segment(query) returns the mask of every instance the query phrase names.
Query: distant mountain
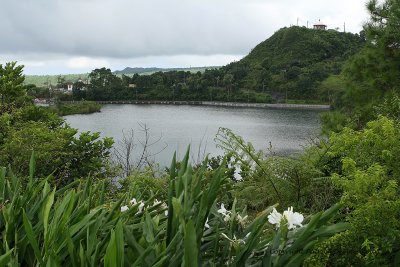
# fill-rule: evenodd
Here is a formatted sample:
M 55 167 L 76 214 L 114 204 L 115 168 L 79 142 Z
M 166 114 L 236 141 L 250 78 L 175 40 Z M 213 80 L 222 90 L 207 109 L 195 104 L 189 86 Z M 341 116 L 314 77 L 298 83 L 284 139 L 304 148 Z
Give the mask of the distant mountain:
M 271 37 L 257 45 L 249 54 L 239 61 L 231 63 L 219 69 L 224 72 L 232 75 L 240 88 L 248 88 L 258 91 L 262 89 L 273 94 L 289 95 L 289 98 L 303 99 L 315 97 L 315 91 L 319 83 L 325 79 L 330 75 L 340 73 L 345 61 L 360 50 L 365 43 L 364 39 L 357 34 L 339 32 L 334 30 L 318 30 L 295 26 L 287 28 L 283 28 L 274 33 Z
M 149 68 L 135 67 L 133 68 L 129 67 L 124 68 L 126 69 L 114 71 L 115 74 L 138 74 L 154 72 L 160 71 L 164 70 L 162 68 L 158 68 L 154 67 Z
M 125 69 L 121 70 L 114 71 L 114 74 L 122 75 L 123 74 L 127 75 L 134 74 L 151 74 L 157 72 L 179 71 L 183 71 L 198 72 L 198 71 L 203 72 L 207 69 L 217 69 L 221 67 L 217 66 L 208 66 L 206 67 L 200 67 L 180 68 L 163 68 L 151 67 L 147 68 L 137 67 L 126 67 Z

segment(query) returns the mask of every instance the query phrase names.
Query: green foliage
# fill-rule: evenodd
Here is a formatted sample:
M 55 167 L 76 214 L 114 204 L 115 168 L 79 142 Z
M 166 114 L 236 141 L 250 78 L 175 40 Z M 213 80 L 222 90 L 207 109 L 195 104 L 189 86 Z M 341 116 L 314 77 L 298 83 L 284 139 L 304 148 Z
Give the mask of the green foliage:
M 53 130 L 49 129 L 46 125 L 39 122 L 27 122 L 17 125 L 20 127 L 11 128 L 8 132 L 7 136 L 4 140 L 4 144 L 1 146 L 0 161 L 2 165 L 6 165 L 10 164 L 12 169 L 17 173 L 26 173 L 26 166 L 28 166 L 29 156 L 34 149 L 38 154 L 37 161 L 40 167 L 37 172 L 41 175 L 44 175 L 51 172 L 64 165 L 67 154 L 66 149 L 72 140 L 74 135 L 76 134 L 76 130 L 69 128 L 58 128 Z
M 51 96 L 49 88 L 45 87 L 38 87 L 34 84 L 26 84 L 26 82 L 25 81 L 26 86 L 27 94 L 33 98 L 50 98 Z
M 343 77 L 345 78 L 347 89 L 342 99 L 342 103 L 343 111 L 351 115 L 352 120 L 357 122 L 356 125 L 360 130 L 369 120 L 377 119 L 374 113 L 375 106 L 384 104 L 391 95 L 398 93 L 399 89 L 400 79 L 398 74 L 400 65 L 399 28 L 398 26 L 400 21 L 399 3 L 397 0 L 377 1 L 373 0 L 368 3 L 367 7 L 370 14 L 370 19 L 364 26 L 364 30 L 366 37 L 366 46 L 355 56 L 347 62 L 343 72 Z
M 122 80 L 113 74 L 110 69 L 102 68 L 100 69 L 96 69 L 91 72 L 88 77 L 90 79 L 90 83 L 88 86 L 86 94 L 88 99 L 93 100 L 112 100 L 117 99 L 122 89 L 121 83 L 122 85 Z
M 77 178 L 84 177 L 91 174 L 97 177 L 105 177 L 108 172 L 108 161 L 113 141 L 109 138 L 101 139 L 99 133 L 82 133 L 76 137 L 77 130 L 71 128 L 65 125 L 63 120 L 54 113 L 46 108 L 31 105 L 18 109 L 14 109 L 11 114 L 5 113 L 0 116 L 0 163 L 4 165 L 9 166 L 18 174 L 26 173 L 29 160 L 29 156 L 33 150 L 37 152 L 38 174 L 42 176 L 54 172 L 57 184 L 65 184 Z
M 398 185 L 400 172 L 399 164 L 400 138 L 400 128 L 399 123 L 381 116 L 378 120 L 369 122 L 364 130 L 356 131 L 346 128 L 341 132 L 332 134 L 329 141 L 329 145 L 321 158 L 322 164 L 327 172 L 332 174 L 332 180 L 343 192 L 341 200 L 345 207 L 343 211 L 345 218 L 350 224 L 349 230 L 336 236 L 325 242 L 318 248 L 310 259 L 310 266 L 318 266 L 311 263 L 320 260 L 322 265 L 329 264 L 336 266 L 345 264 L 355 266 L 396 266 L 395 261 L 400 250 L 399 244 L 400 234 L 400 206 Z
M 22 73 L 23 69 L 23 65 L 17 67 L 16 62 L 9 62 L 4 65 L 0 64 L 0 95 L 1 107 L 0 114 L 8 110 L 13 107 L 20 107 L 24 105 L 29 100 L 26 96 L 26 90 L 24 84 L 24 77 Z
M 54 172 L 56 184 L 66 184 L 78 178 L 85 177 L 91 174 L 97 177 L 105 177 L 108 170 L 108 160 L 113 141 L 109 138 L 101 139 L 99 133 L 82 133 L 79 137 L 75 137 L 77 130 L 71 128 L 64 124 L 64 120 L 48 109 L 34 106 L 30 103 L 23 102 L 26 96 L 26 89 L 23 84 L 24 78 L 22 71 L 23 66 L 16 66 L 15 61 L 0 67 L 0 93 L 3 100 L 0 115 L 0 164 L 11 167 L 14 172 L 18 174 L 26 173 L 30 155 L 33 151 L 37 151 L 38 175 L 43 176 Z M 90 103 L 83 108 L 100 107 L 96 104 Z
M 319 83 L 324 80 L 330 75 L 335 75 L 340 73 L 343 63 L 351 56 L 360 50 L 363 44 L 363 40 L 359 36 L 349 33 L 342 33 L 330 30 L 326 31 L 318 31 L 301 27 L 282 28 L 265 41 L 257 45 L 248 56 L 238 62 L 229 64 L 221 69 L 231 73 L 236 74 L 235 79 L 241 87 L 260 90 L 264 86 L 277 98 L 284 99 L 290 98 L 297 99 L 318 99 L 316 89 Z M 321 91 L 322 96 L 326 99 L 325 93 Z
M 216 138 L 218 146 L 223 149 L 232 157 L 231 164 L 240 170 L 241 180 L 236 180 L 234 194 L 240 200 L 240 204 L 245 205 L 254 212 L 258 212 L 266 207 L 270 206 L 278 202 L 283 206 L 292 206 L 303 211 L 312 212 L 318 211 L 329 207 L 338 200 L 338 194 L 328 177 L 325 177 L 323 172 L 316 166 L 314 160 L 309 159 L 307 154 L 301 157 L 282 157 L 274 155 L 264 157 L 261 151 L 257 153 L 250 143 L 245 143 L 242 138 L 234 134 L 229 130 L 221 127 Z
M 343 113 L 339 111 L 335 110 L 334 111 L 326 112 L 322 113 L 320 117 L 322 126 L 321 133 L 328 136 L 331 132 L 340 132 L 345 126 L 349 126 L 349 118 Z
M 157 177 L 154 176 L 154 171 L 150 169 L 146 169 L 143 171 L 137 170 L 135 169 L 129 176 L 118 182 L 122 185 L 121 192 L 130 192 L 130 194 L 140 196 L 140 198 L 146 199 L 151 198 L 157 195 L 158 198 L 162 200 L 166 200 L 168 195 L 168 189 L 167 185 L 168 181 L 165 176 Z
M 398 93 L 389 93 L 383 100 L 381 104 L 374 106 L 374 110 L 375 116 L 379 116 L 379 115 L 387 117 L 393 120 L 400 121 L 400 97 Z
M 100 112 L 101 108 L 101 105 L 95 102 L 91 101 L 81 101 L 77 102 L 59 102 L 55 107 L 51 107 L 59 116 L 63 116 L 75 114 L 87 114 L 91 113 Z
M 253 222 L 246 224 L 246 215 L 237 211 L 235 201 L 231 211 L 217 211 L 217 197 L 225 179 L 223 166 L 217 169 L 209 183 L 205 176 L 206 166 L 194 171 L 188 162 L 189 150 L 177 170 L 175 158 L 170 168 L 168 206 L 164 203 L 151 203 L 151 198 L 144 202 L 124 196 L 114 201 L 108 200 L 104 181 L 93 182 L 90 178 L 83 181 L 76 181 L 61 189 L 51 188 L 49 178 L 35 179 L 35 159 L 33 155 L 30 160 L 30 174 L 27 182 L 2 168 L 0 170 L 0 199 L 2 206 L 0 217 L 0 229 L 3 241 L 0 245 L 0 262 L 4 265 L 21 266 L 99 266 L 126 266 L 130 263 L 134 266 L 176 266 L 227 265 L 231 266 L 260 265 L 269 262 L 269 266 L 299 266 L 308 254 L 307 250 L 313 247 L 317 242 L 346 229 L 346 224 L 330 224 L 329 222 L 336 213 L 339 206 L 335 206 L 324 212 L 317 213 L 309 218 L 306 225 L 295 232 L 282 226 L 275 234 L 266 234 L 268 216 L 272 206 L 262 212 Z

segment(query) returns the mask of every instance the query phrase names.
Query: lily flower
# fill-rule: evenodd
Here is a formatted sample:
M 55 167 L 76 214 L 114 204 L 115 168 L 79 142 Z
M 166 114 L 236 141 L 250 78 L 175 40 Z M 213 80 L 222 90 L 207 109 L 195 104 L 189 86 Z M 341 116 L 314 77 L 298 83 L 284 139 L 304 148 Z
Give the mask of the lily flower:
M 210 225 L 208 223 L 208 217 L 205 223 L 204 227 L 208 229 L 210 228 Z
M 217 210 L 217 212 L 223 215 L 226 215 L 229 211 L 225 209 L 224 204 L 221 204 L 221 208 Z
M 293 229 L 297 227 L 297 226 L 302 227 L 302 223 L 304 219 L 304 216 L 301 214 L 297 212 L 293 212 L 293 207 L 289 207 L 287 211 L 284 211 L 283 216 L 287 219 L 288 225 L 288 229 Z
M 280 227 L 282 220 L 286 220 L 288 227 L 289 231 L 290 229 L 294 229 L 297 227 L 302 227 L 302 223 L 304 219 L 303 215 L 297 212 L 293 212 L 293 207 L 289 207 L 288 210 L 284 211 L 283 215 L 280 213 L 274 208 L 270 215 L 268 215 L 268 221 L 272 224 L 276 224 L 277 227 Z
M 280 221 L 281 223 L 282 217 L 283 217 L 281 213 L 277 212 L 277 211 L 274 207 L 273 210 L 270 214 L 269 216 L 268 214 L 268 221 L 272 224 L 276 224 L 278 228 L 280 225 Z

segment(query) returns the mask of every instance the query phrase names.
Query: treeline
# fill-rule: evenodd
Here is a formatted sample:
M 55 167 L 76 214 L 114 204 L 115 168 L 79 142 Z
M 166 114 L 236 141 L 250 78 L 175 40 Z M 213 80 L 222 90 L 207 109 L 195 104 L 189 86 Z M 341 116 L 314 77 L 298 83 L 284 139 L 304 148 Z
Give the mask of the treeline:
M 220 68 L 207 69 L 203 72 L 194 73 L 189 71 L 159 71 L 150 75 L 141 75 L 137 74 L 117 76 L 109 69 L 103 68 L 93 70 L 88 77 L 90 84 L 86 84 L 80 81 L 75 83 L 72 96 L 58 95 L 64 100 L 172 100 L 247 102 L 290 102 L 294 100 L 300 100 L 311 103 L 333 103 L 334 98 L 323 82 L 330 76 L 340 74 L 345 61 L 360 50 L 365 42 L 364 34 L 343 33 L 332 30 L 325 31 L 310 29 L 303 27 L 282 28 L 265 41 L 256 46 L 249 55 L 237 62 L 232 63 Z M 52 94 L 47 90 L 41 90 L 33 87 L 29 90 L 35 95 L 42 96 Z M 64 87 L 61 83 L 57 87 Z
M 222 101 L 243 102 L 260 102 L 267 103 L 271 101 L 270 95 L 266 93 L 241 89 L 236 86 L 234 81 L 232 75 L 223 75 L 219 69 L 207 70 L 204 73 L 198 72 L 194 74 L 188 71 L 180 71 L 158 72 L 151 75 L 143 75 L 135 74 L 132 76 L 123 75 L 121 78 L 113 74 L 110 69 L 103 68 L 93 70 L 89 75 L 90 83 L 89 85 L 79 82 L 75 83 L 72 98 L 75 100 L 87 99 L 88 100 L 174 100 Z
M 309 29 L 302 27 L 291 27 L 281 29 L 268 39 L 255 47 L 250 54 L 238 62 L 234 62 L 218 69 L 208 69 L 203 72 L 194 73 L 181 71 L 157 72 L 151 75 L 138 75 L 117 77 L 108 69 L 103 68 L 94 70 L 89 76 L 91 82 L 86 91 L 81 90 L 85 86 L 81 84 L 75 84 L 74 99 L 103 100 L 197 100 L 243 102 L 287 102 L 291 100 L 305 100 L 311 102 L 329 102 L 331 98 L 328 92 L 320 87 L 322 81 L 331 75 L 339 74 L 345 61 L 351 56 L 360 50 L 364 43 L 364 37 L 350 33 L 341 33 L 333 30 L 325 31 Z

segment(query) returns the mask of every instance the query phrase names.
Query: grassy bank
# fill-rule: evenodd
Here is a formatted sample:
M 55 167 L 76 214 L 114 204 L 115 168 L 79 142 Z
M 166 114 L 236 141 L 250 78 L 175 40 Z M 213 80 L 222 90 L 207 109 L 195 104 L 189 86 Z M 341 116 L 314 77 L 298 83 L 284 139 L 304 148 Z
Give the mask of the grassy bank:
M 78 101 L 80 102 L 62 103 L 58 103 L 54 108 L 58 115 L 63 116 L 75 114 L 88 114 L 98 112 L 100 112 L 101 108 L 101 105 L 95 102 L 91 101 Z

